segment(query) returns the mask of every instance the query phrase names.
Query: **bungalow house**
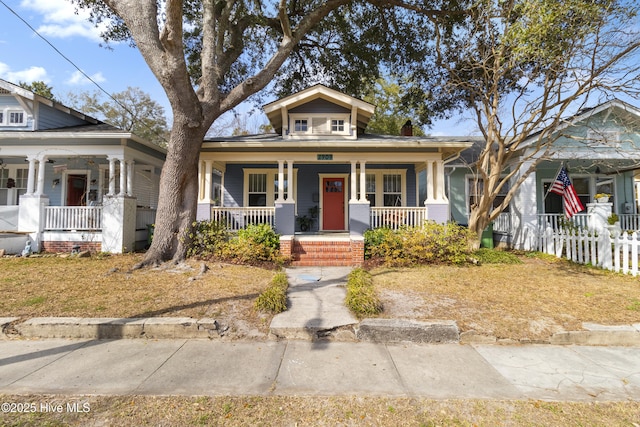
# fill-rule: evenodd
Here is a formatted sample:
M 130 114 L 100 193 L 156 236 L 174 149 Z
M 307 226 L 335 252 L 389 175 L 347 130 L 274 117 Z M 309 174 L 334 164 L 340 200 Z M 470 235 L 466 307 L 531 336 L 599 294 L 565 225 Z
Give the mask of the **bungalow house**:
M 529 250 L 536 249 L 540 230 L 548 226 L 555 228 L 564 220 L 562 197 L 549 191 L 562 165 L 566 167 L 573 185 L 586 210 L 572 218 L 573 223 L 580 226 L 597 229 L 596 220 L 605 220 L 613 212 L 619 216 L 622 230 L 638 230 L 638 201 L 635 176 L 640 168 L 640 109 L 618 100 L 613 100 L 590 109 L 585 109 L 563 122 L 554 135 L 553 149 L 537 166 L 521 186 L 509 207 L 493 224 L 494 239 L 501 244 L 515 248 Z M 459 160 L 448 165 L 449 185 L 452 219 L 460 223 L 467 223 L 472 201 L 475 196 L 473 161 L 478 149 L 478 145 L 463 153 L 466 162 Z M 540 159 L 530 148 L 542 134 L 533 134 L 525 143 L 511 165 Z M 608 203 L 596 204 L 595 196 L 602 193 L 611 194 Z
M 363 258 L 363 232 L 369 228 L 420 224 L 425 220 L 445 222 L 450 219 L 449 201 L 445 189 L 445 165 L 473 143 L 469 138 L 413 137 L 410 125 L 405 128 L 402 136 L 367 135 L 365 129 L 376 108 L 371 104 L 321 85 L 317 85 L 264 106 L 264 110 L 275 133 L 262 135 L 208 139 L 203 142 L 200 158 L 200 186 L 198 218 L 224 221 L 230 229 L 238 229 L 250 223 L 271 223 L 281 236 L 281 249 L 286 254 L 291 254 L 296 264 L 335 265 L 361 263 Z
M 96 251 L 121 252 L 131 250 L 146 242 L 146 225 L 154 222 L 158 193 L 159 176 L 166 154 L 165 150 L 136 136 L 95 119 L 8 82 L 0 79 L 0 235 L 0 247 L 11 253 L 20 252 L 28 241 L 33 251 L 65 251 L 90 249 Z

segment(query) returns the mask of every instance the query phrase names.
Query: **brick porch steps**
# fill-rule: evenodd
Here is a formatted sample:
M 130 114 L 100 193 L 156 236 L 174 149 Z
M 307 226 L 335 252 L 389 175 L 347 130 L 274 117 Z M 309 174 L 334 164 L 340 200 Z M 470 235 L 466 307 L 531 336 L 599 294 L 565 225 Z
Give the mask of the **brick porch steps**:
M 289 239 L 285 238 L 281 241 L 281 250 L 285 256 L 289 249 L 292 262 L 291 266 L 352 266 L 362 264 L 364 255 L 364 241 L 361 239 L 352 239 L 348 237 L 314 236 L 296 236 Z

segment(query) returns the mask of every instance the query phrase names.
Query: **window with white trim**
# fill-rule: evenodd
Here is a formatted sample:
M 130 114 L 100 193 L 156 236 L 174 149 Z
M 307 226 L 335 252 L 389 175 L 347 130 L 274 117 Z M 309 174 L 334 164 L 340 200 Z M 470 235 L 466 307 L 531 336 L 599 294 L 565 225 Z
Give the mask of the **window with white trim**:
M 556 213 L 558 214 L 563 213 L 563 205 L 562 196 L 549 191 L 550 186 L 552 186 L 554 180 L 544 180 L 543 182 L 544 196 L 546 196 L 544 200 L 544 213 Z M 590 178 L 586 177 L 575 177 L 571 176 L 571 182 L 581 202 L 584 206 L 591 201 L 590 186 Z
M 389 170 L 382 169 L 373 171 L 367 171 L 365 175 L 365 185 L 366 197 L 372 207 L 391 206 L 406 206 L 406 170 Z M 356 179 L 358 195 L 360 186 L 359 173 L 358 171 L 358 179 Z
M 484 193 L 484 182 L 481 178 L 476 179 L 472 176 L 467 176 L 467 210 L 469 214 L 471 212 L 471 208 L 477 204 L 481 195 Z M 502 187 L 494 199 L 492 205 L 494 209 L 504 202 L 509 189 L 508 183 Z M 501 212 L 506 213 L 510 211 L 509 204 Z
M 306 133 L 308 130 L 308 121 L 305 119 L 296 119 L 294 123 L 294 132 L 297 133 Z
M 340 119 L 339 121 L 335 119 L 331 121 L 331 131 L 335 133 L 339 132 L 340 133 L 344 132 L 345 129 L 344 124 L 344 120 Z
M 278 196 L 278 169 L 252 169 L 248 168 L 244 170 L 244 195 L 243 193 L 244 206 L 273 206 Z M 294 168 L 294 181 L 290 183 L 286 171 L 284 174 L 284 191 L 283 198 L 289 199 L 289 191 L 295 194 L 295 183 L 296 171 Z
M 610 129 L 604 128 L 602 129 L 589 129 L 587 132 L 587 138 L 588 142 L 594 142 L 611 145 L 615 147 L 619 146 L 620 140 L 620 131 L 616 129 Z
M 299 113 L 295 114 L 291 114 L 289 119 L 293 121 L 293 128 L 290 134 L 300 134 L 327 135 L 331 134 L 336 135 L 348 135 L 350 129 L 347 125 L 349 121 L 349 114 L 320 114 L 314 113 L 306 114 Z
M 25 124 L 25 113 L 22 111 L 8 111 L 8 125 L 16 126 L 20 126 Z
M 0 111 L 0 124 L 1 126 L 4 122 L 4 112 Z
M 7 187 L 9 176 L 9 171 L 6 169 L 0 169 L 0 206 L 8 205 L 8 194 L 9 190 Z

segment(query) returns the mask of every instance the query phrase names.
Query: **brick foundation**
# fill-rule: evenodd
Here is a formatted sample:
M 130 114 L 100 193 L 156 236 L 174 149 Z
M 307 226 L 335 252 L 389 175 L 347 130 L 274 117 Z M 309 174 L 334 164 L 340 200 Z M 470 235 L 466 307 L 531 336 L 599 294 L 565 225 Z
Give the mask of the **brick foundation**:
M 70 253 L 74 246 L 80 246 L 80 251 L 101 252 L 101 242 L 81 242 L 59 241 L 45 241 L 41 243 L 41 248 L 43 252 L 60 253 Z

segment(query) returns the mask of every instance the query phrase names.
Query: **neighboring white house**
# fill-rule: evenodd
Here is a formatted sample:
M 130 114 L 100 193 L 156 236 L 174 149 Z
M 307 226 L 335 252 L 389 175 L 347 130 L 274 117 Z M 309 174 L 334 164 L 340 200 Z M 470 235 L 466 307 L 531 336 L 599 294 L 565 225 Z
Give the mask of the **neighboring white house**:
M 129 251 L 146 241 L 146 225 L 153 223 L 158 195 L 159 176 L 166 154 L 165 150 L 136 136 L 78 112 L 4 80 L 0 80 L 0 231 L 5 233 L 2 242 L 19 241 L 24 248 L 27 235 L 33 250 L 68 251 L 72 249 L 117 252 Z

